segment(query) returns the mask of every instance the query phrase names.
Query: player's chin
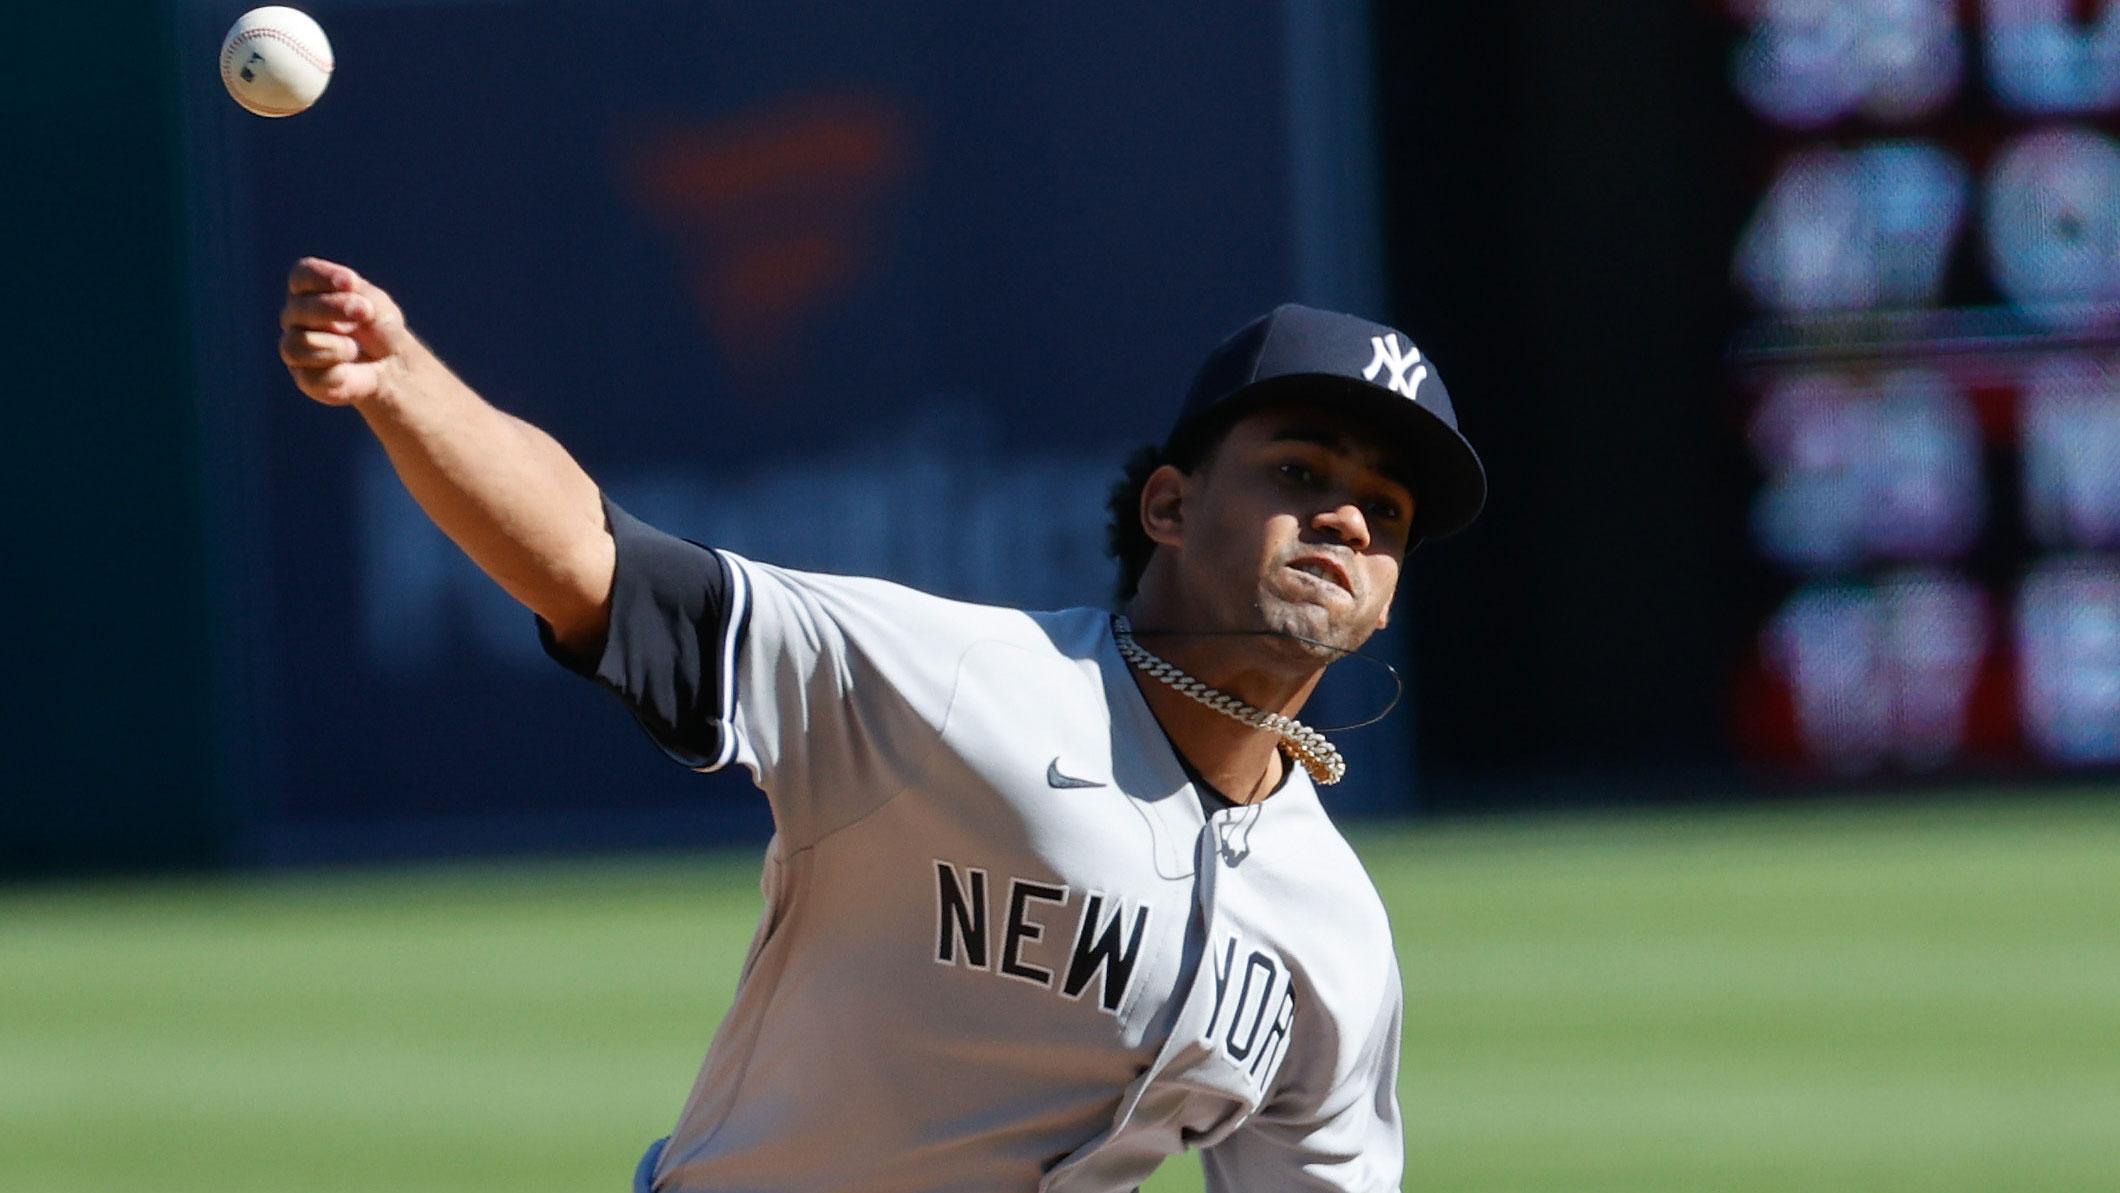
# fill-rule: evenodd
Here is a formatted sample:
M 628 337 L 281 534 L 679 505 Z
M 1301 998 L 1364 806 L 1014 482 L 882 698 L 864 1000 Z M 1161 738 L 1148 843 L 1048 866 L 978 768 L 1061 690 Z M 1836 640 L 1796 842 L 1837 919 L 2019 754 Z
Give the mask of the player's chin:
M 1352 623 L 1356 620 L 1353 609 L 1345 603 L 1303 599 L 1292 600 L 1276 594 L 1269 594 L 1259 603 L 1266 627 L 1275 637 L 1274 647 L 1293 659 L 1328 663 L 1357 647 L 1369 634 Z

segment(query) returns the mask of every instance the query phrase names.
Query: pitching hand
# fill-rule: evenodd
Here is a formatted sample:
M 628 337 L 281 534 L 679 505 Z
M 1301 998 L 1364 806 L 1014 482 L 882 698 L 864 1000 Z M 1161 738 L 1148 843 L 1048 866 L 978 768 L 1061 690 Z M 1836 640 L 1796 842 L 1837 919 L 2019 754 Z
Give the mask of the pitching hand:
M 302 393 L 328 406 L 361 403 L 385 392 L 404 364 L 403 353 L 415 344 L 397 304 L 385 292 L 359 276 L 352 268 L 307 256 L 296 263 L 289 277 L 286 302 L 281 313 L 280 355 Z

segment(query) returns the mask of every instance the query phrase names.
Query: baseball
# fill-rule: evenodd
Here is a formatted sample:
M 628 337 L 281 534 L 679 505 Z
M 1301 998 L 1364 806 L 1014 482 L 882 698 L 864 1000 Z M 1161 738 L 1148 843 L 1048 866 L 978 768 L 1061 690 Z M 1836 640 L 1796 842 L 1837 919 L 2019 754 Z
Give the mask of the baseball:
M 234 22 L 224 39 L 220 53 L 220 77 L 233 99 L 248 111 L 264 117 L 285 117 L 304 111 L 317 101 L 328 85 L 335 64 L 327 37 L 315 20 L 294 8 L 267 5 L 245 13 Z

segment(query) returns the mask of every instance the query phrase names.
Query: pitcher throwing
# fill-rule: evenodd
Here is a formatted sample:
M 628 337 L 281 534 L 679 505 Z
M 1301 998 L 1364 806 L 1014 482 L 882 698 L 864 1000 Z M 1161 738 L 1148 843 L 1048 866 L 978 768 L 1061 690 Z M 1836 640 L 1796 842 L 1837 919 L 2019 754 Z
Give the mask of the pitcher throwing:
M 1215 1191 L 1397 1190 L 1404 1153 L 1395 1091 L 1402 989 L 1382 901 L 1317 798 L 1346 766 L 1328 740 L 1296 719 L 1327 666 L 1383 627 L 1410 547 L 1465 527 L 1484 503 L 1485 478 L 1437 374 L 1405 335 L 1358 318 L 1288 304 L 1247 326 L 1211 352 L 1162 441 L 1136 455 L 1111 497 L 1117 608 L 1030 612 L 952 602 L 881 581 L 794 572 L 677 539 L 629 517 L 549 436 L 485 403 L 411 334 L 395 301 L 346 266 L 305 258 L 291 276 L 280 352 L 303 393 L 360 412 L 421 507 L 489 574 L 534 613 L 550 654 L 618 696 L 673 759 L 702 772 L 741 764 L 769 800 L 776 830 L 763 861 L 766 904 L 736 996 L 672 1133 L 644 1156 L 635 1187 L 659 1191 L 1102 1192 L 1133 1189 L 1167 1157 L 1198 1147 Z

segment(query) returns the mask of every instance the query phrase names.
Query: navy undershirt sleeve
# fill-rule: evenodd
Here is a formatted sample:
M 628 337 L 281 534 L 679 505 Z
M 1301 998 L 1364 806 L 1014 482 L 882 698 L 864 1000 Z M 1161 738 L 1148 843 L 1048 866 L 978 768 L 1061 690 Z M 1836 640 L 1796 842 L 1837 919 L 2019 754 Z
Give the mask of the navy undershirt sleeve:
M 604 640 L 575 655 L 562 648 L 542 618 L 537 623 L 541 645 L 555 661 L 613 693 L 668 756 L 692 769 L 711 769 L 723 761 L 727 714 L 723 667 L 726 645 L 733 634 L 740 644 L 743 624 L 729 625 L 731 579 L 724 558 L 700 545 L 665 533 L 631 516 L 606 497 L 603 510 L 617 547 L 609 625 Z

